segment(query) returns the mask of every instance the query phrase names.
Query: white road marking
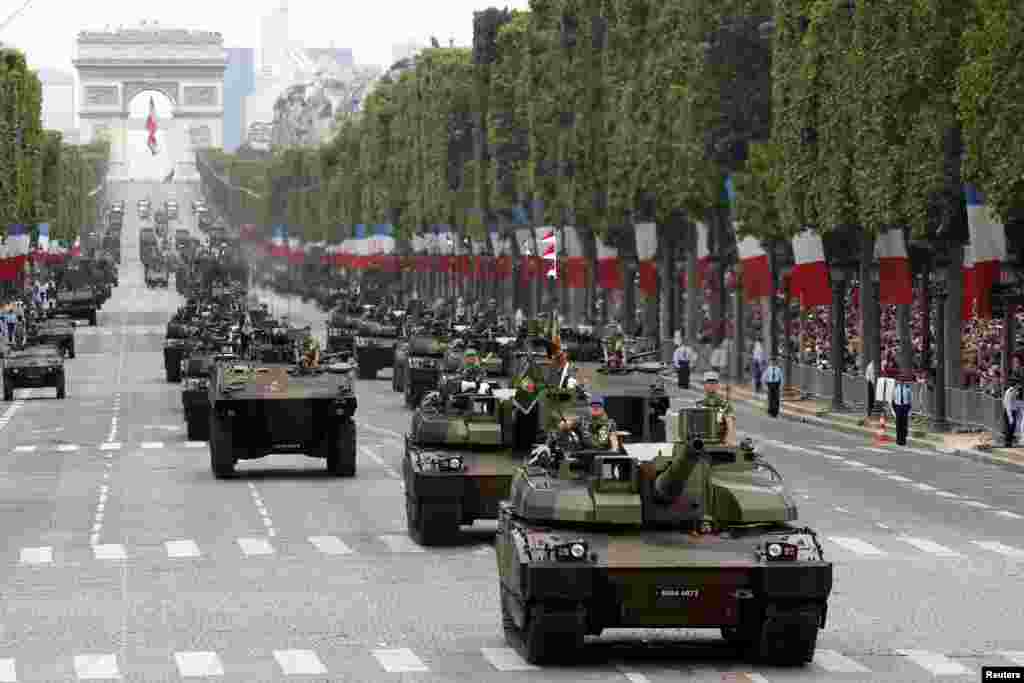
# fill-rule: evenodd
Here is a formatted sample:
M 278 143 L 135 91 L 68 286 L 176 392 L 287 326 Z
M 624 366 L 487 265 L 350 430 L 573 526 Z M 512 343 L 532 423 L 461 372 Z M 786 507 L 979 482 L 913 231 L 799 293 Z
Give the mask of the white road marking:
M 1024 651 L 1003 651 L 998 653 L 1001 656 L 1019 666 L 1024 666 Z
M 85 654 L 74 656 L 74 666 L 77 677 L 82 680 L 109 679 L 117 679 L 121 677 L 118 667 L 116 654 Z
M 119 544 L 99 544 L 93 545 L 94 557 L 98 560 L 126 560 L 126 554 L 123 545 Z
M 140 446 L 143 449 L 160 449 L 164 448 L 164 442 L 142 442 Z
M 184 447 L 189 448 L 202 448 L 207 447 L 208 443 L 204 441 L 187 441 L 184 443 Z
M 352 554 L 352 550 L 336 536 L 312 536 L 307 539 L 319 550 L 325 554 L 334 555 L 343 555 Z
M 896 650 L 897 653 L 909 659 L 935 676 L 954 675 L 970 675 L 972 671 L 942 654 L 921 650 Z
M 859 555 L 872 556 L 883 556 L 887 554 L 878 548 L 871 544 L 856 538 L 846 537 L 831 537 L 830 535 L 829 540 Z
M 818 649 L 814 656 L 814 664 L 832 673 L 868 673 L 870 670 L 856 661 L 833 650 L 826 650 Z
M 17 679 L 16 664 L 16 660 L 13 658 L 2 658 L 0 661 L 0 683 L 16 683 Z
M 957 494 L 945 491 L 936 491 L 935 495 L 940 497 L 954 499 L 961 498 L 963 497 Z
M 362 454 L 369 458 L 382 467 L 383 467 L 387 475 L 394 479 L 402 479 L 401 475 L 393 468 L 384 461 L 372 448 L 365 446 L 361 446 L 360 451 Z
M 378 537 L 395 553 L 421 553 L 425 550 L 406 535 L 382 535 Z
M 919 490 L 931 492 L 938 491 L 935 487 L 922 483 L 918 483 L 913 486 Z
M 31 548 L 22 548 L 20 552 L 20 562 L 26 564 L 48 564 L 53 562 L 53 551 L 52 547 L 33 547 Z
M 890 454 L 894 451 L 891 449 L 884 449 L 872 447 L 862 447 L 862 451 L 863 450 L 875 453 L 886 454 Z
M 179 672 L 182 677 L 199 677 L 224 676 L 224 670 L 219 657 L 215 652 L 195 651 L 191 652 L 178 652 L 174 653 Z
M 200 556 L 200 551 L 195 541 L 188 539 L 180 540 L 166 541 L 165 546 L 168 558 L 175 558 L 196 557 Z
M 980 509 L 992 509 L 992 506 L 978 501 L 968 500 L 961 500 L 960 503 L 966 506 L 972 507 Z
M 401 433 L 388 429 L 380 427 L 364 422 L 360 422 L 359 426 L 368 430 L 391 437 L 392 438 L 404 441 L 405 435 Z
M 865 467 L 863 471 L 882 476 L 889 475 L 888 471 L 884 470 L 874 467 Z
M 842 461 L 845 459 L 840 456 L 826 454 L 822 454 L 824 458 L 835 461 Z
M 270 514 L 269 514 L 259 492 L 252 482 L 248 482 L 249 489 L 261 518 L 261 522 L 268 531 L 268 536 L 275 536 L 276 534 Z
M 976 545 L 985 549 L 1010 557 L 1024 559 L 1024 550 L 1011 546 L 1005 545 L 1000 542 L 994 541 L 971 541 Z
M 834 506 L 833 510 L 843 513 L 848 513 L 851 512 L 847 509 L 843 507 L 838 506 Z
M 750 683 L 771 683 L 767 678 L 760 674 L 755 672 L 745 672 L 743 675 L 747 678 Z
M 539 670 L 540 667 L 530 664 L 525 660 L 512 648 L 481 648 L 481 652 L 484 658 L 498 671 L 526 671 Z
M 37 446 L 33 445 L 22 445 L 14 448 L 15 452 L 20 452 L 24 453 L 33 452 L 37 450 Z
M 1012 519 L 1024 519 L 1024 516 L 1022 516 L 1013 512 L 1002 510 L 995 512 L 996 515 L 1007 518 Z
M 317 655 L 313 650 L 275 650 L 273 654 L 284 675 L 315 675 L 328 673 L 326 669 Z
M 79 450 L 79 446 L 76 444 L 59 444 L 55 449 L 59 452 L 73 452 Z
M 936 555 L 954 557 L 963 557 L 962 553 L 927 539 L 912 537 L 900 536 L 899 539 L 925 552 Z
M 629 683 L 650 683 L 650 679 L 642 673 L 635 672 L 631 672 L 621 671 L 623 675 Z
M 867 464 L 857 461 L 847 459 L 845 462 L 847 465 L 858 468 L 865 468 L 869 467 Z
M 263 538 L 240 538 L 236 539 L 238 544 L 246 556 L 261 555 L 269 555 L 274 553 L 274 548 L 267 539 Z
M 894 475 L 890 474 L 885 477 L 892 481 L 905 482 L 911 482 L 912 480 L 906 477 L 899 475 Z
M 120 450 L 123 445 L 119 442 L 115 442 L 111 441 L 106 443 L 101 444 L 99 448 L 103 451 L 109 451 Z
M 424 672 L 429 670 L 419 657 L 408 648 L 400 648 L 396 649 L 373 649 L 373 655 L 385 671 L 391 673 Z

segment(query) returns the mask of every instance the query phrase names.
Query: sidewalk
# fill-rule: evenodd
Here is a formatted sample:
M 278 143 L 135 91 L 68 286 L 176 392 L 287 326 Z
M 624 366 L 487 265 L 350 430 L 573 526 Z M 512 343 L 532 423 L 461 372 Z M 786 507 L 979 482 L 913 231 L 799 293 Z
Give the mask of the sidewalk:
M 912 415 L 908 446 L 936 451 L 968 458 L 1024 473 L 1024 447 L 1006 448 L 993 446 L 992 436 L 989 432 L 971 433 L 929 433 L 927 418 Z M 830 400 L 810 399 L 787 400 L 783 397 L 779 418 L 809 424 L 853 435 L 859 435 L 873 441 L 879 432 L 879 420 L 874 416 L 868 424 L 863 411 L 834 413 Z M 767 394 L 755 395 L 750 385 L 729 385 L 729 397 L 735 403 L 743 403 L 767 412 Z M 891 443 L 895 443 L 895 420 L 890 417 L 887 421 L 886 433 Z M 671 395 L 680 395 L 674 376 L 666 379 L 666 387 Z M 691 387 L 699 393 L 699 384 L 693 383 Z

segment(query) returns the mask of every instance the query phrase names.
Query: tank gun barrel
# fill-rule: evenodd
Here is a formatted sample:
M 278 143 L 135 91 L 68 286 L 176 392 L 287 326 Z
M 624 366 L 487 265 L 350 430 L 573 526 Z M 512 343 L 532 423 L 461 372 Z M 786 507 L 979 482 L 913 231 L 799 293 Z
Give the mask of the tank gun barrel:
M 700 459 L 704 452 L 704 441 L 698 437 L 687 443 L 677 444 L 673 458 L 668 467 L 655 478 L 654 486 L 655 492 L 660 499 L 673 499 L 681 493 L 686 483 L 699 463 Z

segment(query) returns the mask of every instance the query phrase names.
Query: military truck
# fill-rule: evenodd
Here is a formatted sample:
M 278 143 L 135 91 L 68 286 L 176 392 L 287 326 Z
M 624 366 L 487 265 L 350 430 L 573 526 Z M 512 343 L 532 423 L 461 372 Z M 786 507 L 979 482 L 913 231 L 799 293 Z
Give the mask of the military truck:
M 55 345 L 45 344 L 9 352 L 5 358 L 3 369 L 3 393 L 4 401 L 13 402 L 15 390 L 21 388 L 35 388 L 52 386 L 56 389 L 56 399 L 64 399 L 66 395 L 66 382 L 63 353 Z
M 734 447 L 721 441 L 714 409 L 688 408 L 668 413 L 666 443 L 625 445 L 618 451 L 538 448 L 512 480 L 510 498 L 500 506 L 496 547 L 503 628 L 507 641 L 531 663 L 538 664 L 573 655 L 582 647 L 584 635 L 599 635 L 608 628 L 716 628 L 747 657 L 799 666 L 813 659 L 819 629 L 824 628 L 832 578 L 832 564 L 827 562 L 815 531 L 797 525 L 797 505 L 776 470 L 762 460 L 748 439 Z
M 358 369 L 358 378 L 363 379 L 375 379 L 381 369 L 393 366 L 395 347 L 398 341 L 398 326 L 393 324 L 374 321 L 363 321 L 360 326 L 357 335 L 354 340 L 355 348 L 355 357 Z
M 437 388 L 443 369 L 443 363 L 447 348 L 447 340 L 438 337 L 426 336 L 414 336 L 409 339 L 405 353 L 404 366 L 395 366 L 394 372 L 404 375 L 401 383 L 406 406 L 414 409 L 426 393 Z
M 30 344 L 52 345 L 58 348 L 68 358 L 75 358 L 74 322 L 66 316 L 61 316 L 39 322 L 34 328 L 30 336 Z
M 307 370 L 291 364 L 271 364 L 222 362 L 215 365 L 209 388 L 210 416 L 210 454 L 212 471 L 217 478 L 230 477 L 238 460 L 264 457 L 270 453 L 299 452 L 326 460 L 328 473 L 343 476 L 354 476 L 356 471 L 356 431 L 353 417 L 357 409 L 350 364 L 338 363 Z

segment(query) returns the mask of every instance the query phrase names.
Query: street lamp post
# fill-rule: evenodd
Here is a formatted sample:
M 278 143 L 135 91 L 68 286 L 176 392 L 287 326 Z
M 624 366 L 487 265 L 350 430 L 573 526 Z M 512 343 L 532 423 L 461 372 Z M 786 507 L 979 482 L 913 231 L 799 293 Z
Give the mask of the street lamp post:
M 946 412 L 946 374 L 945 370 L 946 338 L 945 331 L 946 301 L 948 296 L 947 283 L 947 274 L 944 268 L 935 268 L 930 275 L 933 292 L 937 301 L 936 312 L 936 364 L 934 413 L 932 421 L 932 431 L 939 432 L 949 432 L 949 425 Z
M 843 410 L 844 406 L 842 385 L 843 373 L 845 362 L 845 295 L 847 274 L 845 268 L 835 266 L 831 267 L 833 343 L 831 350 L 831 361 L 833 373 L 833 387 L 832 410 L 838 412 Z

